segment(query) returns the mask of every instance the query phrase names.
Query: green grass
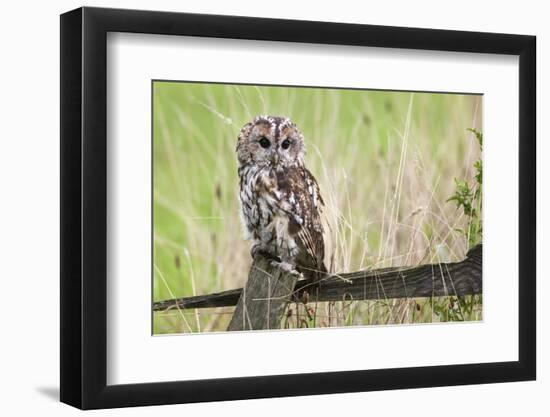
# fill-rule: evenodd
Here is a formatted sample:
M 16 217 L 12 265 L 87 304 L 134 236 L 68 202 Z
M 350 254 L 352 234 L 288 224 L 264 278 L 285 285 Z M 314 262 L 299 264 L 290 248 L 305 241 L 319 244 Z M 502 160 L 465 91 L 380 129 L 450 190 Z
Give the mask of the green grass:
M 154 82 L 154 144 L 154 301 L 238 288 L 244 284 L 251 262 L 248 242 L 243 240 L 238 201 L 238 182 L 235 149 L 237 135 L 243 125 L 259 114 L 284 115 L 295 121 L 304 134 L 308 150 L 306 164 L 318 179 L 325 202 L 327 264 L 334 273 L 360 269 L 461 260 L 469 247 L 468 237 L 459 231 L 469 230 L 471 219 L 449 199 L 456 191 L 455 177 L 471 183 L 476 174 L 474 163 L 481 158 L 479 148 L 468 128 L 481 129 L 481 96 L 441 94 L 207 84 Z M 307 305 L 313 312 L 311 320 L 303 306 L 292 305 L 281 327 L 334 326 L 430 322 L 481 319 L 481 296 L 452 298 L 338 302 Z M 155 312 L 154 334 L 224 330 L 231 316 L 232 308 Z

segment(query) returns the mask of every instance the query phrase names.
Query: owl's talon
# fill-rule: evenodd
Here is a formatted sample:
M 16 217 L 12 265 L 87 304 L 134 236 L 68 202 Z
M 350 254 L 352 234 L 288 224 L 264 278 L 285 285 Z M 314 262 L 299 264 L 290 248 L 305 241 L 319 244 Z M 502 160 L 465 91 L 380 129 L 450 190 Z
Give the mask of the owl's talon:
M 283 271 L 287 273 L 289 273 L 296 276 L 301 279 L 304 278 L 302 273 L 297 270 L 291 263 L 272 260 L 270 263 L 270 265 Z
M 258 255 L 260 255 L 268 259 L 272 259 L 274 260 L 278 259 L 276 258 L 272 255 L 271 255 L 264 245 L 260 244 L 256 244 L 251 247 L 251 248 L 250 252 L 253 259 Z

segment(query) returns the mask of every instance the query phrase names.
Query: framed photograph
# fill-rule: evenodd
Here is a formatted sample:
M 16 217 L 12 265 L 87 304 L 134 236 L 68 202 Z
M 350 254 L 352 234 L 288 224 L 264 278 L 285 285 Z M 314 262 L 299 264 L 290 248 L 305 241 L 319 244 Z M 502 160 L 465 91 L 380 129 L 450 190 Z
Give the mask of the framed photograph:
M 531 36 L 84 7 L 61 15 L 61 401 L 85 409 L 533 380 L 536 374 L 535 259 L 536 240 L 535 147 L 535 37 Z

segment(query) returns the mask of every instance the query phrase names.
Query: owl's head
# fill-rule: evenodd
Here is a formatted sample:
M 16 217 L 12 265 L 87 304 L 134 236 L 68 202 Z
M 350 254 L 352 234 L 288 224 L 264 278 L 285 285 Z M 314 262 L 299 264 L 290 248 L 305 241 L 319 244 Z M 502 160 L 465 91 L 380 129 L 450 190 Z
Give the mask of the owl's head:
M 305 153 L 305 147 L 303 135 L 295 124 L 289 119 L 284 117 L 266 116 L 258 116 L 252 121 L 246 124 L 241 130 L 238 138 L 237 147 L 237 153 L 240 166 L 252 164 L 263 166 L 271 166 L 281 168 L 292 166 L 298 164 L 302 164 Z

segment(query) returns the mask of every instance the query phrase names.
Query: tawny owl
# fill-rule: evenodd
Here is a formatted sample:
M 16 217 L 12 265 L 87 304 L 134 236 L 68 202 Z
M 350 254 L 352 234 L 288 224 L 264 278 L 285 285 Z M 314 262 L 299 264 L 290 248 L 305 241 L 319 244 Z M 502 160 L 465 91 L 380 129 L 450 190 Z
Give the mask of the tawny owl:
M 287 271 L 301 274 L 307 278 L 318 279 L 325 272 L 323 230 L 320 213 L 324 204 L 317 181 L 304 164 L 305 149 L 304 138 L 297 126 L 289 118 L 268 116 L 258 116 L 241 129 L 237 144 L 240 184 L 240 198 L 244 223 L 249 236 L 253 241 L 251 252 L 253 258 L 258 251 L 271 258 L 278 266 Z

